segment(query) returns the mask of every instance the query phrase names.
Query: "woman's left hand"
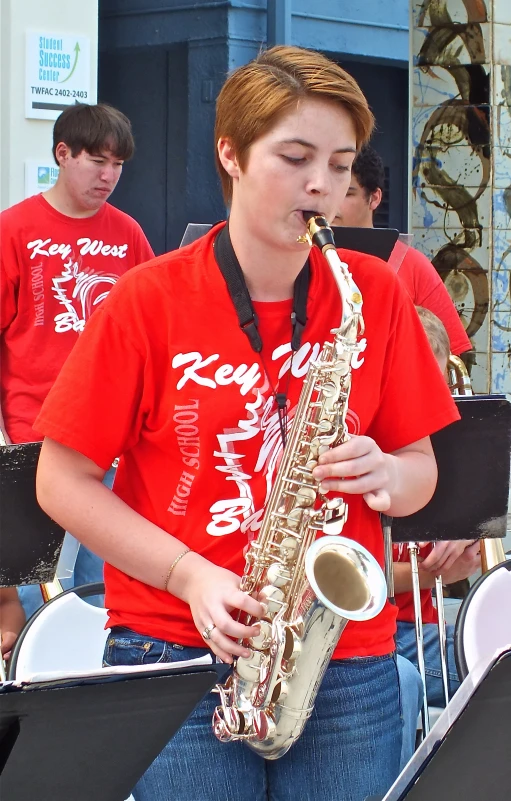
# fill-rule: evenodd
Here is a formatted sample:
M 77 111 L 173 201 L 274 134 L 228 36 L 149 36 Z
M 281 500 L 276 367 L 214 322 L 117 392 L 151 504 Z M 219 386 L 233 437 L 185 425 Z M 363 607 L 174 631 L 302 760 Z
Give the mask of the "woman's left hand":
M 342 494 L 361 494 L 369 507 L 375 511 L 386 512 L 391 505 L 391 496 L 396 480 L 396 470 L 393 456 L 382 452 L 374 440 L 366 436 L 351 436 L 348 441 L 328 450 L 319 457 L 318 465 L 313 471 L 314 479 L 321 481 L 320 488 L 322 492 L 336 491 Z

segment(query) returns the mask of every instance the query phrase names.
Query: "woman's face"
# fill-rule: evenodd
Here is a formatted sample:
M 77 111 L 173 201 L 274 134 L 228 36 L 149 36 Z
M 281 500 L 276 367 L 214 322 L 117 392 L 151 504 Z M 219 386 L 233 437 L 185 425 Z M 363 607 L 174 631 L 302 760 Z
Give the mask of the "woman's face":
M 241 224 L 247 232 L 269 244 L 294 250 L 303 248 L 296 239 L 306 231 L 302 214 L 304 210 L 316 211 L 332 221 L 350 185 L 351 168 L 356 152 L 356 132 L 351 116 L 340 106 L 324 100 L 308 99 L 299 103 L 298 107 L 284 117 L 266 134 L 254 142 L 249 151 L 245 169 L 241 170 L 227 140 L 219 140 L 219 154 L 227 156 L 228 166 L 224 165 L 233 179 L 233 197 L 231 209 L 231 224 Z

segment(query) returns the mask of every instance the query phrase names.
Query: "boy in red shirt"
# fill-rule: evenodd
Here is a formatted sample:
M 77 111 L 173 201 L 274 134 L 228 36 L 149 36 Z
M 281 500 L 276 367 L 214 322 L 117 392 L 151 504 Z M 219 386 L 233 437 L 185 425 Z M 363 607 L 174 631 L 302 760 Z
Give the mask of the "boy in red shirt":
M 107 105 L 76 104 L 67 108 L 56 120 L 53 131 L 53 154 L 60 171 L 56 184 L 46 192 L 29 198 L 2 212 L 0 216 L 1 255 L 0 260 L 0 316 L 1 326 L 0 349 L 0 427 L 8 444 L 41 440 L 40 436 L 33 428 L 33 423 L 47 394 L 93 311 L 97 309 L 121 275 L 132 267 L 153 257 L 153 252 L 141 228 L 135 220 L 107 202 L 120 177 L 123 165 L 135 153 L 130 121 L 119 110 Z M 76 568 L 78 583 L 102 579 L 102 561 L 82 548 Z M 36 586 L 20 589 L 28 614 L 42 603 L 39 590 Z
M 260 602 L 240 590 L 246 545 L 257 535 L 276 473 L 287 429 L 295 414 L 307 368 L 342 317 L 342 300 L 323 255 L 303 242 L 305 210 L 311 210 L 332 220 L 349 185 L 350 169 L 357 150 L 369 137 L 374 123 L 362 92 L 349 74 L 320 54 L 291 47 L 275 47 L 232 73 L 218 98 L 216 129 L 217 161 L 230 216 L 200 240 L 130 272 L 119 283 L 93 319 L 64 368 L 36 423 L 45 438 L 38 473 L 38 497 L 44 508 L 105 558 L 106 603 L 112 630 L 104 655 L 107 664 L 171 661 L 210 653 L 226 662 L 251 653 L 240 640 L 257 636 L 260 627 L 239 622 L 240 610 L 258 620 L 266 613 Z M 258 799 L 263 798 L 358 801 L 386 791 L 399 771 L 402 727 L 394 650 L 395 608 L 388 603 L 378 617 L 364 623 L 348 623 L 317 693 L 314 711 L 297 743 L 280 759 L 269 763 L 239 743 L 219 743 L 211 732 L 211 716 L 219 698 L 205 698 L 134 789 L 136 801 Z M 437 471 L 428 434 L 458 418 L 451 397 L 437 369 L 411 301 L 387 265 L 361 254 L 339 251 L 362 294 L 366 334 L 351 362 L 352 380 L 347 421 L 351 439 L 321 455 L 313 473 L 323 493 L 340 492 L 349 502 L 349 516 L 343 534 L 366 546 L 383 563 L 383 542 L 378 512 L 405 516 L 426 503 L 433 493 Z M 250 321 L 242 328 L 218 263 L 220 247 L 229 251 L 249 298 Z M 101 485 L 102 478 L 114 455 L 122 454 L 113 494 Z M 305 320 L 297 317 L 293 296 L 305 277 L 308 282 Z M 248 335 L 256 332 L 263 349 L 253 347 Z
M 398 271 L 398 275 L 415 305 L 423 307 L 434 313 L 442 322 L 447 330 L 450 342 L 450 352 L 457 355 L 471 350 L 472 346 L 459 317 L 453 302 L 441 278 L 433 265 L 426 256 L 415 248 L 407 248 Z M 383 162 L 379 154 L 368 144 L 360 152 L 354 162 L 349 189 L 333 224 L 342 226 L 372 228 L 374 213 L 382 201 L 385 177 Z M 396 248 L 405 250 L 405 245 L 398 241 Z

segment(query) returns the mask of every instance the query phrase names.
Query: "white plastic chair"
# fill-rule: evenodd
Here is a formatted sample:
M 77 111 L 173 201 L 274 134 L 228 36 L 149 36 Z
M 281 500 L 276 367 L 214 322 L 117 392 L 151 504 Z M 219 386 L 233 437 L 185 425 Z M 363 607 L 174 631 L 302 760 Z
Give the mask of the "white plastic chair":
M 495 567 L 487 573 L 482 575 L 473 586 L 462 604 L 455 629 L 455 654 L 460 679 L 464 679 L 477 662 L 484 658 L 489 658 L 500 648 L 511 647 L 511 564 L 509 560 Z
M 109 630 L 105 630 L 107 611 L 89 604 L 82 598 L 90 596 L 104 593 L 104 585 L 99 583 L 75 588 L 65 592 L 43 605 L 28 621 L 21 633 L 13 650 L 9 668 L 9 678 L 16 680 L 27 680 L 35 674 L 57 671 L 61 673 L 101 669 L 104 647 Z

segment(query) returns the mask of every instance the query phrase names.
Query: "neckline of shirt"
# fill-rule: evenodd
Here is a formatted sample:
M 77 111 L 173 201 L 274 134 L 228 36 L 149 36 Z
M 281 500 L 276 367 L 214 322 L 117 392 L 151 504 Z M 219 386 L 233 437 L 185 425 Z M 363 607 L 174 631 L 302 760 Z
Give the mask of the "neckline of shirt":
M 39 193 L 33 197 L 45 211 L 47 213 L 59 220 L 61 223 L 75 227 L 80 224 L 89 225 L 92 221 L 96 222 L 102 218 L 106 211 L 107 202 L 106 201 L 95 214 L 88 217 L 73 217 L 62 213 L 52 206 L 44 197 L 44 193 Z

